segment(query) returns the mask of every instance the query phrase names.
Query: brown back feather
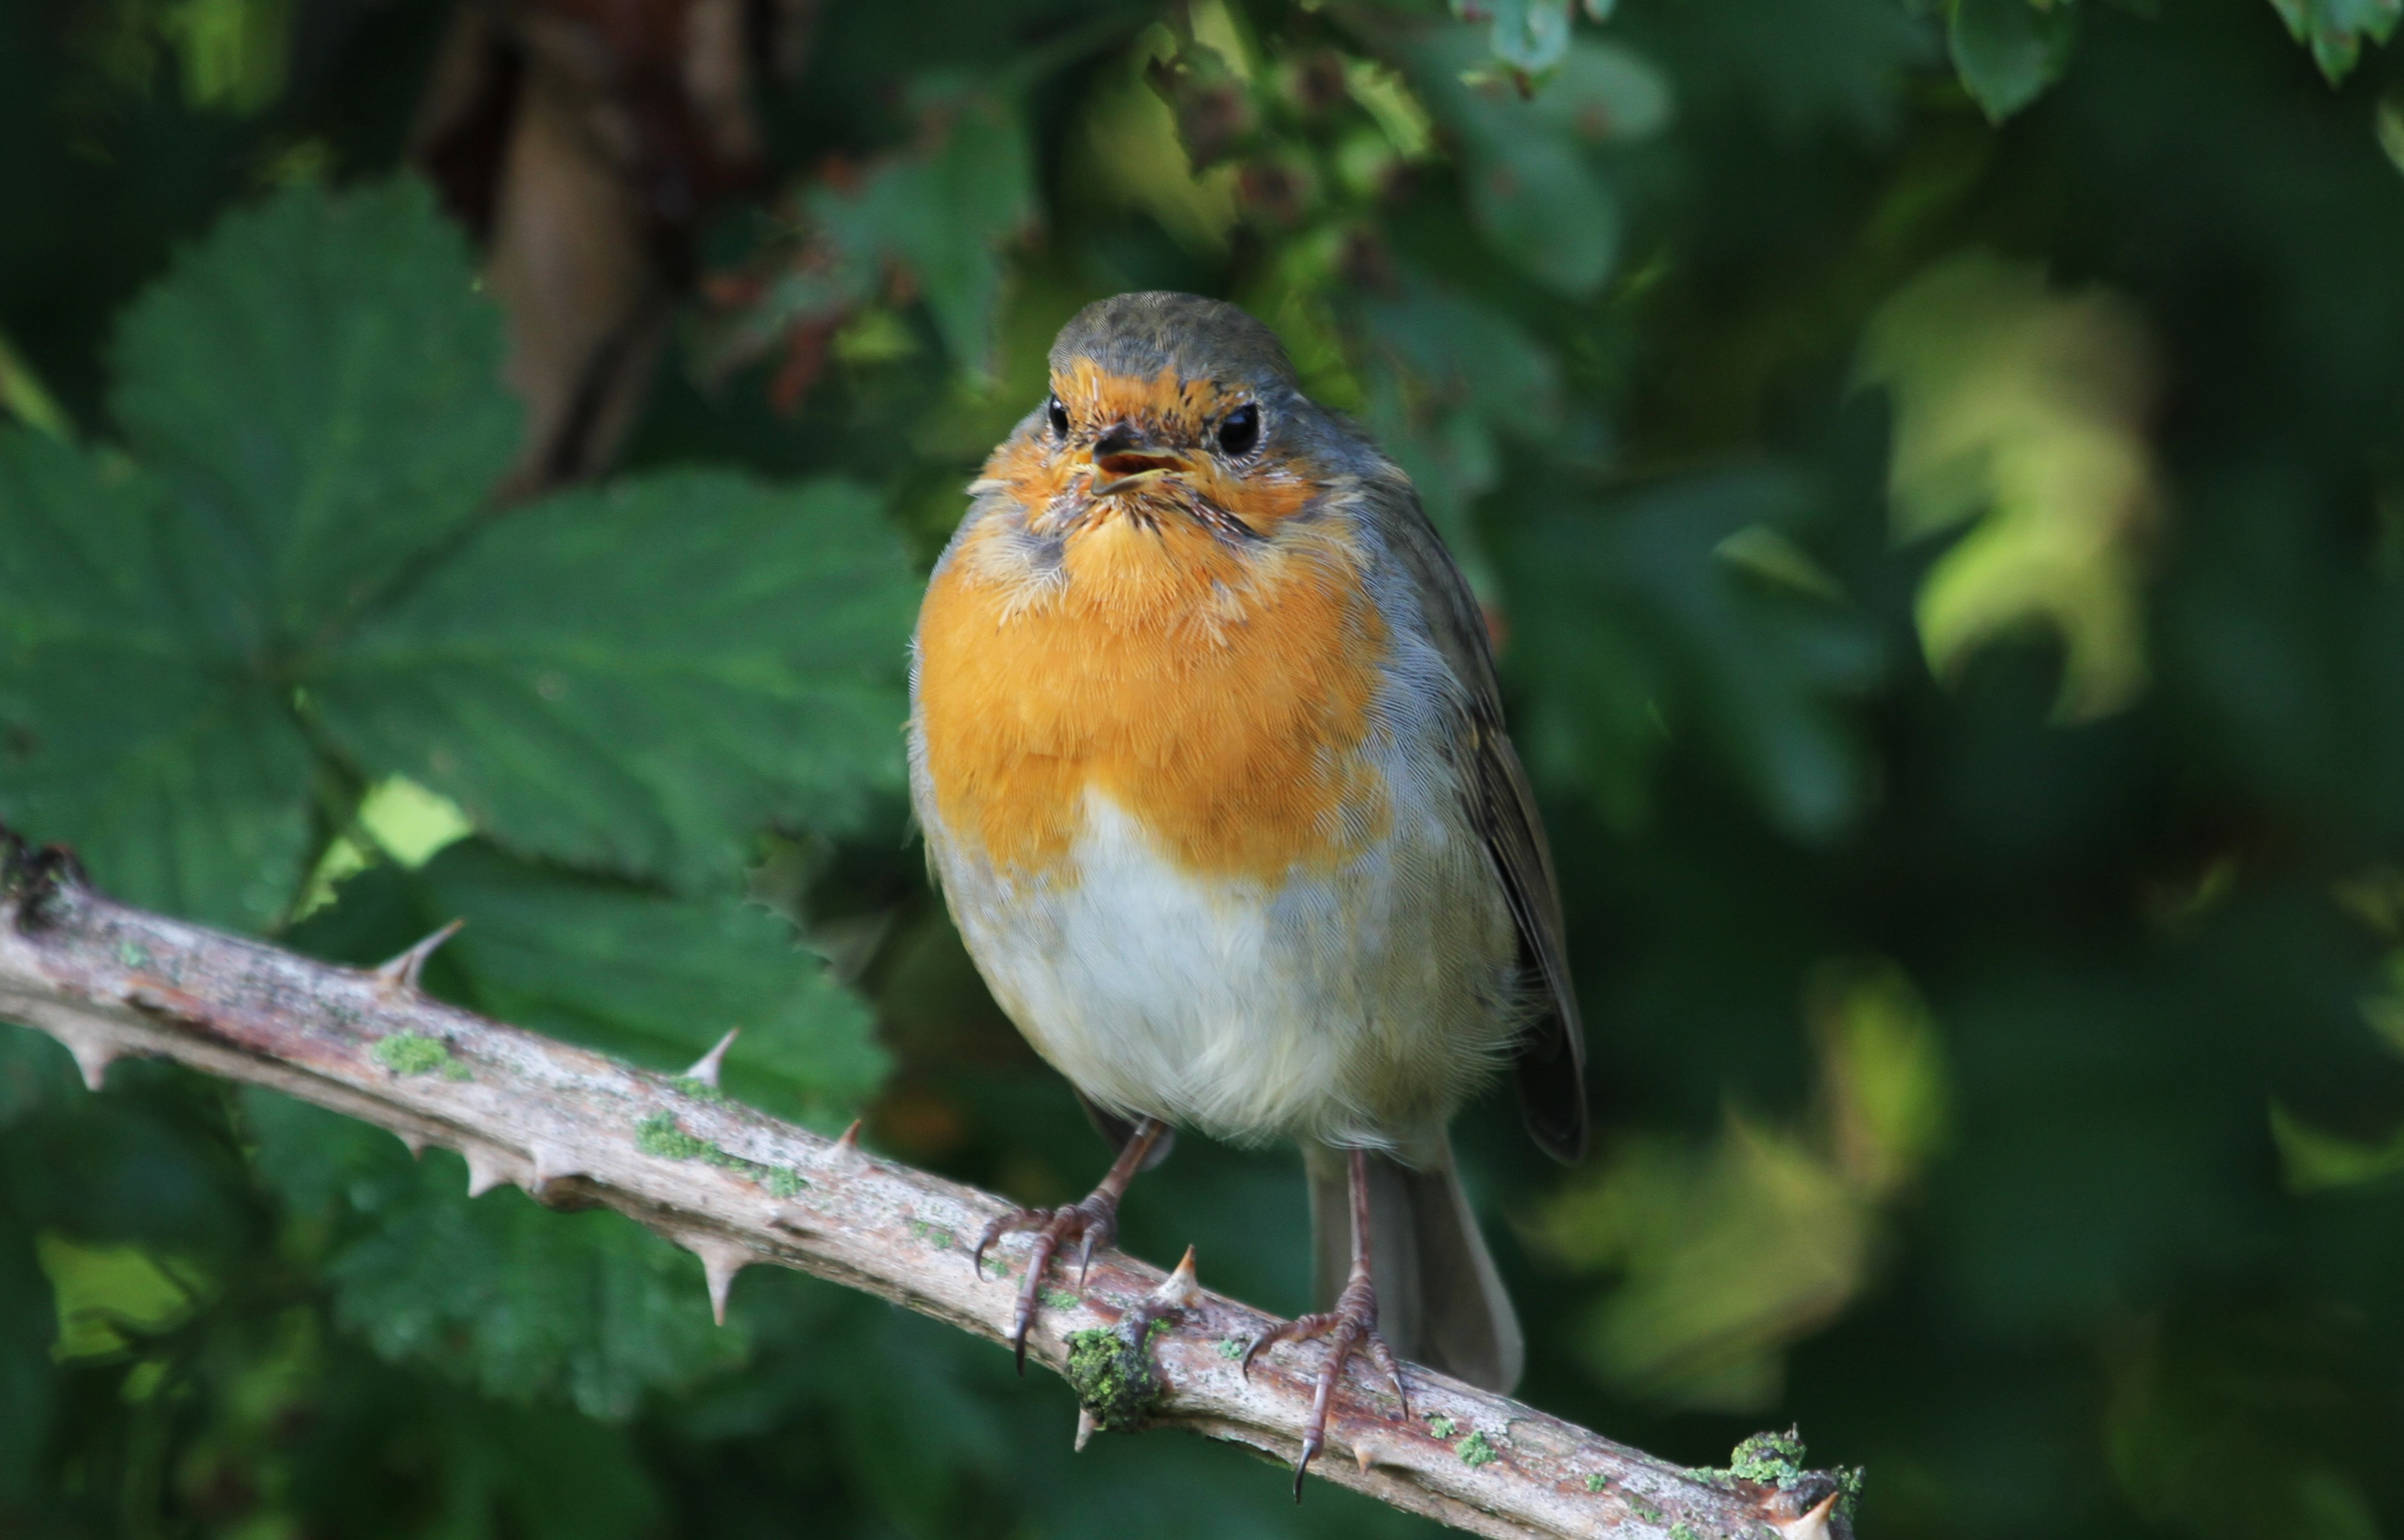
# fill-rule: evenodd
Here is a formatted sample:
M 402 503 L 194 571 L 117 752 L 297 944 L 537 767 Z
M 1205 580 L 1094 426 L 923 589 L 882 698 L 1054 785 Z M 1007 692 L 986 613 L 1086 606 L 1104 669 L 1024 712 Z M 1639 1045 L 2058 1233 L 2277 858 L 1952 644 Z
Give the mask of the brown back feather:
M 1567 1164 L 1583 1158 L 1588 1137 L 1582 1024 L 1562 941 L 1563 922 L 1558 885 L 1539 812 L 1503 723 L 1499 690 L 1484 620 L 1467 583 L 1400 470 L 1391 470 L 1366 486 L 1364 499 L 1390 548 L 1417 581 L 1434 641 L 1469 693 L 1470 708 L 1456 739 L 1472 819 L 1492 858 L 1520 936 L 1523 962 L 1545 987 L 1546 1011 L 1521 1038 L 1514 1063 L 1525 1123 L 1539 1147 Z

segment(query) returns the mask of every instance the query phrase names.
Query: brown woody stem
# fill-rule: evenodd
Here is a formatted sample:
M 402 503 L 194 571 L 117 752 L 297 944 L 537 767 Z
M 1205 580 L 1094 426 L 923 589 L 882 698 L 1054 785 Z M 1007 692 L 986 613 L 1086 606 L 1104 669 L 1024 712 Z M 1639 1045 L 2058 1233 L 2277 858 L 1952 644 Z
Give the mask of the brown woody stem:
M 900 1166 L 724 1100 L 692 1095 L 656 1074 L 449 1006 L 394 978 L 325 963 L 113 902 L 92 889 L 63 852 L 30 853 L 0 828 L 0 1017 L 31 1024 L 65 1043 L 96 1086 L 115 1057 L 161 1057 L 231 1080 L 269 1087 L 386 1128 L 412 1144 L 456 1147 L 488 1178 L 517 1183 L 548 1201 L 608 1204 L 701 1255 L 719 1301 L 738 1267 L 757 1262 L 791 1267 L 897 1303 L 996 1342 L 1006 1340 L 1014 1292 L 959 1265 L 962 1252 L 1005 1203 L 987 1194 Z M 1847 1538 L 1848 1525 L 1819 1504 L 1835 1482 L 1815 1473 L 1786 1490 L 1727 1477 L 1708 1481 L 1514 1401 L 1415 1368 L 1411 1421 L 1397 1425 L 1383 1407 L 1337 1399 L 1321 1476 L 1390 1504 L 1484 1536 Z M 1164 1392 L 1155 1419 L 1292 1463 L 1310 1407 L 1316 1362 L 1260 1363 L 1247 1381 L 1227 1351 L 1276 1324 L 1260 1310 L 1200 1290 L 1153 1346 Z M 1060 1373 L 1069 1331 L 1114 1324 L 1164 1282 L 1162 1270 L 1114 1251 L 1096 1258 L 1082 1304 L 1048 1311 L 1029 1355 Z M 646 1151 L 662 1121 L 734 1158 L 723 1164 Z M 800 1175 L 773 1194 L 756 1176 L 762 1171 Z M 412 1033 L 411 1055 L 377 1047 Z M 439 1056 L 445 1072 L 414 1072 Z

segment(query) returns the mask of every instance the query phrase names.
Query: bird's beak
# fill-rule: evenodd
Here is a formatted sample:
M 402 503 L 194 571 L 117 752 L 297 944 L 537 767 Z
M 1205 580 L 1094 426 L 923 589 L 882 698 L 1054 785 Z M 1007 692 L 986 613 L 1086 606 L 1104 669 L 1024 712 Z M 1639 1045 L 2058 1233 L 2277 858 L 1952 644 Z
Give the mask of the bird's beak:
M 1189 473 L 1195 469 L 1192 461 L 1182 453 L 1127 433 L 1112 432 L 1097 444 L 1092 455 L 1093 478 L 1088 495 L 1094 498 L 1130 490 L 1167 476 Z

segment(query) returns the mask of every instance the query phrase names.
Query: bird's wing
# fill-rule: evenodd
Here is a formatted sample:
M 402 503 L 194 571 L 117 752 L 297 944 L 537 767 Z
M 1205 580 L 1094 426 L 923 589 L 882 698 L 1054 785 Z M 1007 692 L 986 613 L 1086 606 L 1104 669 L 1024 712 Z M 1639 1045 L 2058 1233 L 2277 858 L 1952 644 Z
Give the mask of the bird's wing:
M 1471 817 L 1493 860 L 1518 931 L 1524 959 L 1544 985 L 1547 1009 L 1529 1029 L 1516 1052 L 1516 1077 L 1527 1127 L 1537 1143 L 1555 1157 L 1572 1164 L 1583 1156 L 1587 1138 L 1582 1023 L 1563 946 L 1561 903 L 1546 839 L 1526 777 L 1503 725 L 1499 690 L 1483 616 L 1465 581 L 1405 477 L 1397 469 L 1367 481 L 1361 497 L 1390 550 L 1417 581 L 1433 642 L 1450 664 L 1469 700 L 1455 746 Z

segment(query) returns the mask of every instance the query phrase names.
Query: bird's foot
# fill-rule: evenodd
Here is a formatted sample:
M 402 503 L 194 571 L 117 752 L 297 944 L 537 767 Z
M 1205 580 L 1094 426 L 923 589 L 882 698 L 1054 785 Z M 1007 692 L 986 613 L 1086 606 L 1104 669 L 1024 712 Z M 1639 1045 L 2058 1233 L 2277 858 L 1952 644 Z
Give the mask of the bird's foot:
M 979 1237 L 971 1261 L 981 1275 L 984 1254 L 1002 1235 L 1032 1231 L 1035 1239 L 1016 1304 L 1010 1340 L 1019 1372 L 1023 1375 L 1027 1341 L 1047 1268 L 1062 1246 L 1073 1240 L 1078 1243 L 1078 1285 L 1081 1289 L 1094 1251 L 1111 1244 L 1117 1235 L 1118 1195 L 1104 1187 L 1078 1203 L 1053 1209 L 1019 1209 L 996 1217 Z
M 1322 1450 L 1331 1397 L 1348 1362 L 1356 1353 L 1364 1351 L 1392 1382 L 1401 1405 L 1399 1421 L 1408 1421 L 1408 1395 L 1395 1357 L 1377 1328 L 1377 1306 L 1374 1285 L 1365 1268 L 1357 1267 L 1331 1311 L 1306 1315 L 1265 1332 L 1247 1348 L 1240 1365 L 1247 1378 L 1254 1357 L 1278 1342 L 1321 1337 L 1328 1340 L 1328 1353 L 1317 1379 L 1316 1394 L 1306 1425 L 1294 1478 L 1295 1501 L 1300 1502 L 1304 1477 L 1313 1458 Z

